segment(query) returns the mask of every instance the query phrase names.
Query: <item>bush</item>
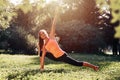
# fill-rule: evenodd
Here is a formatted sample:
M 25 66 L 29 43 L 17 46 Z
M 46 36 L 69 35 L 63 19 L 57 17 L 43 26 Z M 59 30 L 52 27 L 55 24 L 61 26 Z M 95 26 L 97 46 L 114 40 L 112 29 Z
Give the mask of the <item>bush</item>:
M 28 32 L 27 32 L 21 27 L 17 27 L 13 26 L 15 27 L 10 27 L 3 31 L 2 34 L 1 38 L 5 39 L 7 44 L 5 44 L 4 43 L 4 47 L 6 45 L 7 47 L 8 48 L 14 52 L 12 53 L 23 53 L 32 54 L 36 52 L 34 52 L 35 44 L 32 42 L 35 42 L 35 40 L 31 39 L 34 38 L 34 37 L 31 38 L 32 34 L 31 36 Z M 2 45 L 1 47 L 5 49 Z M 3 42 L 0 43 L 3 44 L 4 40 Z M 7 46 L 8 45 L 10 46 Z

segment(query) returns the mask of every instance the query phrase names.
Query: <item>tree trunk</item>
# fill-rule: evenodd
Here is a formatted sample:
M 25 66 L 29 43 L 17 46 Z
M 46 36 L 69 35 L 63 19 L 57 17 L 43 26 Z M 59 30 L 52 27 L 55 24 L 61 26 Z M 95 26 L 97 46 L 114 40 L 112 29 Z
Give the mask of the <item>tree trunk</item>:
M 118 50 L 118 44 L 119 40 L 117 39 L 113 39 L 113 50 L 112 48 L 113 55 L 119 55 L 117 54 Z
M 120 57 L 120 38 L 118 44 L 118 49 L 119 55 Z

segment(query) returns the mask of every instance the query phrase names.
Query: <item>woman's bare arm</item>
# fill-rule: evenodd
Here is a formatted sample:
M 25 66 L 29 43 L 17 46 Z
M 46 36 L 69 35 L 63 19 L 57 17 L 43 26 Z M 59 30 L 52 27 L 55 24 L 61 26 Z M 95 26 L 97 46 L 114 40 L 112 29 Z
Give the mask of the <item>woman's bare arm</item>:
M 51 38 L 55 38 L 55 30 L 57 17 L 58 13 L 58 9 L 56 9 L 54 18 L 52 24 L 51 28 L 50 35 Z
M 44 47 L 43 45 L 43 50 L 41 59 L 40 64 L 41 64 L 41 68 L 39 69 L 43 70 L 44 68 L 44 63 L 46 52 L 45 48 Z
M 38 54 L 40 57 L 40 48 L 38 43 L 37 46 Z

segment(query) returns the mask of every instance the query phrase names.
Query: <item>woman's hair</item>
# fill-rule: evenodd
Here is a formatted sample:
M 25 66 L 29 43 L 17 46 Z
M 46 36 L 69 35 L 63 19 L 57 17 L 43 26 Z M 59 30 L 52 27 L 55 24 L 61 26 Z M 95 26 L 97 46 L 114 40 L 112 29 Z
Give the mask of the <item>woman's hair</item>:
M 40 51 L 42 49 L 44 42 L 44 41 L 40 36 L 40 32 L 44 32 L 48 37 L 47 31 L 43 29 L 41 30 L 40 30 L 38 34 L 39 44 L 38 44 L 40 48 Z
M 42 49 L 44 42 L 42 38 L 40 36 L 40 30 L 38 34 L 38 39 L 39 39 L 38 43 L 40 50 Z
M 44 42 L 42 38 L 38 35 L 39 41 L 38 46 L 39 44 L 40 51 L 42 49 Z

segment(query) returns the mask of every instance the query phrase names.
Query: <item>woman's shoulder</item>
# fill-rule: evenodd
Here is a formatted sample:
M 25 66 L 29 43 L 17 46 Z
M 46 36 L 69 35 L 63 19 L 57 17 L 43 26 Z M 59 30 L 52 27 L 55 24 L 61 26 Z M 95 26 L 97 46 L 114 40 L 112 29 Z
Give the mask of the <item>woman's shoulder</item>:
M 52 40 L 56 40 L 56 38 L 55 37 L 51 37 L 47 40 L 49 41 Z

